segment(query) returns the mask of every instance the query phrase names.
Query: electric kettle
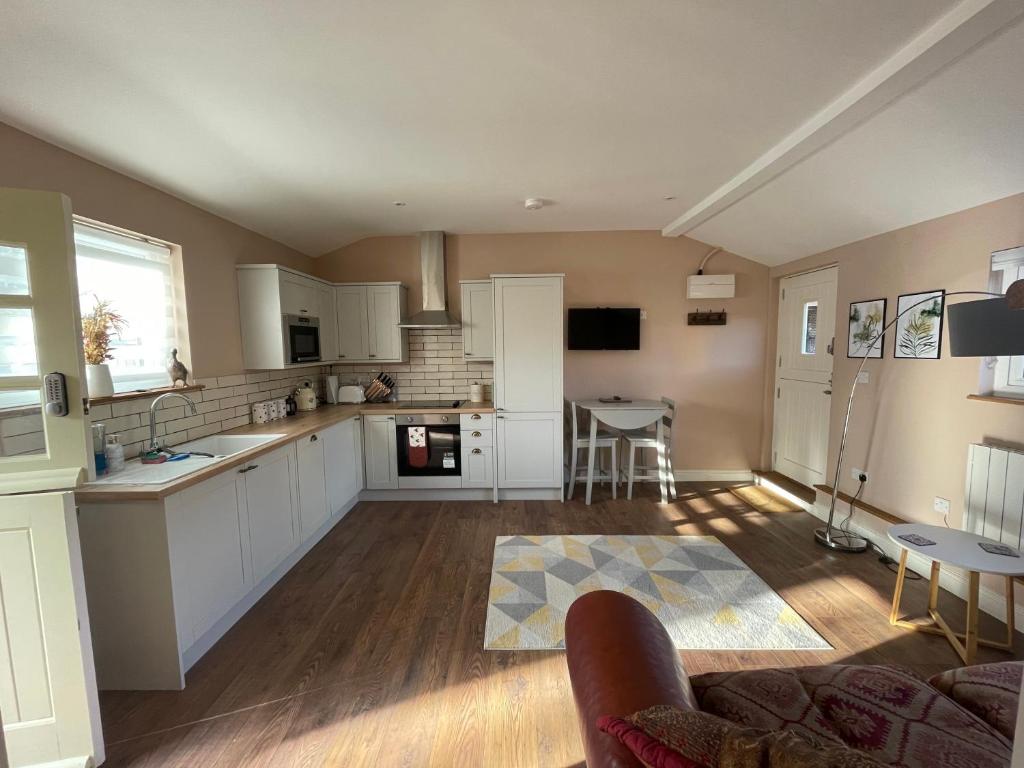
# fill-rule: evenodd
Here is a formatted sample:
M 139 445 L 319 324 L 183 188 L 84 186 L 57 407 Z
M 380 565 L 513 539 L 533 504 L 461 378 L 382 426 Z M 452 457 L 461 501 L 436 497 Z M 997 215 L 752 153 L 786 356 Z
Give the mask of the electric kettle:
M 316 394 L 309 380 L 304 380 L 299 387 L 295 391 L 293 395 L 296 401 L 298 411 L 311 411 L 317 408 L 317 399 Z

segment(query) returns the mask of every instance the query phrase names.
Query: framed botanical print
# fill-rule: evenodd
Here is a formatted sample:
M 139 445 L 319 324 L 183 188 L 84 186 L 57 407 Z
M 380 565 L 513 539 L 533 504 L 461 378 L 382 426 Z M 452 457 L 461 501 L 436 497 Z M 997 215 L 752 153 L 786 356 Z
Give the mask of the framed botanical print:
M 907 312 L 896 322 L 895 335 L 895 357 L 905 359 L 939 359 L 941 352 L 945 290 L 937 290 L 898 296 L 897 313 Z
M 885 326 L 887 302 L 885 298 L 850 303 L 847 358 L 862 358 L 877 359 L 884 357 L 884 337 L 878 338 Z

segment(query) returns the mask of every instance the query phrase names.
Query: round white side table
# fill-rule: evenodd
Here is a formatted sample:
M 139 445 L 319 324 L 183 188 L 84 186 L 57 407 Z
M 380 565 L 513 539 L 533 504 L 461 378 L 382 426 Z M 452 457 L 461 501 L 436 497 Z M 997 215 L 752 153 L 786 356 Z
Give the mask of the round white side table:
M 914 630 L 945 636 L 966 665 L 974 664 L 978 644 L 1003 650 L 1012 650 L 1014 631 L 1014 600 L 1013 577 L 1024 575 L 1024 555 L 1016 557 L 988 553 L 980 547 L 979 543 L 999 544 L 999 542 L 968 532 L 939 526 L 920 524 L 902 524 L 889 527 L 888 537 L 902 548 L 890 616 L 890 624 Z M 905 577 L 908 556 L 911 551 L 932 560 L 928 606 L 928 614 L 934 623 L 923 625 L 900 619 L 900 603 Z M 978 627 L 980 573 L 994 574 L 1005 578 L 1007 635 L 1005 643 L 979 638 Z M 963 633 L 954 632 L 943 618 L 937 609 L 940 569 L 942 563 L 964 569 L 968 572 L 968 589 L 966 627 Z M 912 544 L 899 536 L 915 534 L 935 542 L 930 545 Z

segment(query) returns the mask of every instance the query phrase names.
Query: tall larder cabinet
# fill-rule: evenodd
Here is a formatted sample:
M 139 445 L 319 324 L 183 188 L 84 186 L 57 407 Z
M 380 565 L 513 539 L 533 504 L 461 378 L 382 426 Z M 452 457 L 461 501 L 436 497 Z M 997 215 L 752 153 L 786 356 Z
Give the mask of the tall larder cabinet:
M 563 275 L 493 275 L 494 297 L 494 391 L 499 488 L 536 489 L 539 497 L 561 498 L 563 458 L 562 412 L 563 406 Z

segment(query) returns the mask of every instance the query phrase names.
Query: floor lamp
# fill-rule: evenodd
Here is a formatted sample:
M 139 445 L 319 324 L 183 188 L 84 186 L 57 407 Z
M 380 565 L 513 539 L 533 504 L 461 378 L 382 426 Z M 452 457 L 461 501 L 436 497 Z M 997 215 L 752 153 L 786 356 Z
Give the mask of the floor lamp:
M 944 299 L 956 296 L 983 296 L 987 298 L 947 306 L 951 355 L 955 357 L 984 357 L 1024 355 L 1024 278 L 1011 284 L 1005 294 L 979 291 L 958 291 L 945 294 Z M 930 296 L 906 308 L 880 330 L 870 342 L 862 358 L 850 390 L 838 454 L 827 525 L 815 531 L 815 540 L 820 544 L 833 550 L 845 552 L 864 552 L 868 546 L 868 540 L 837 528 L 833 525 L 843 461 L 856 388 L 869 355 L 888 330 L 910 311 L 934 299 Z

